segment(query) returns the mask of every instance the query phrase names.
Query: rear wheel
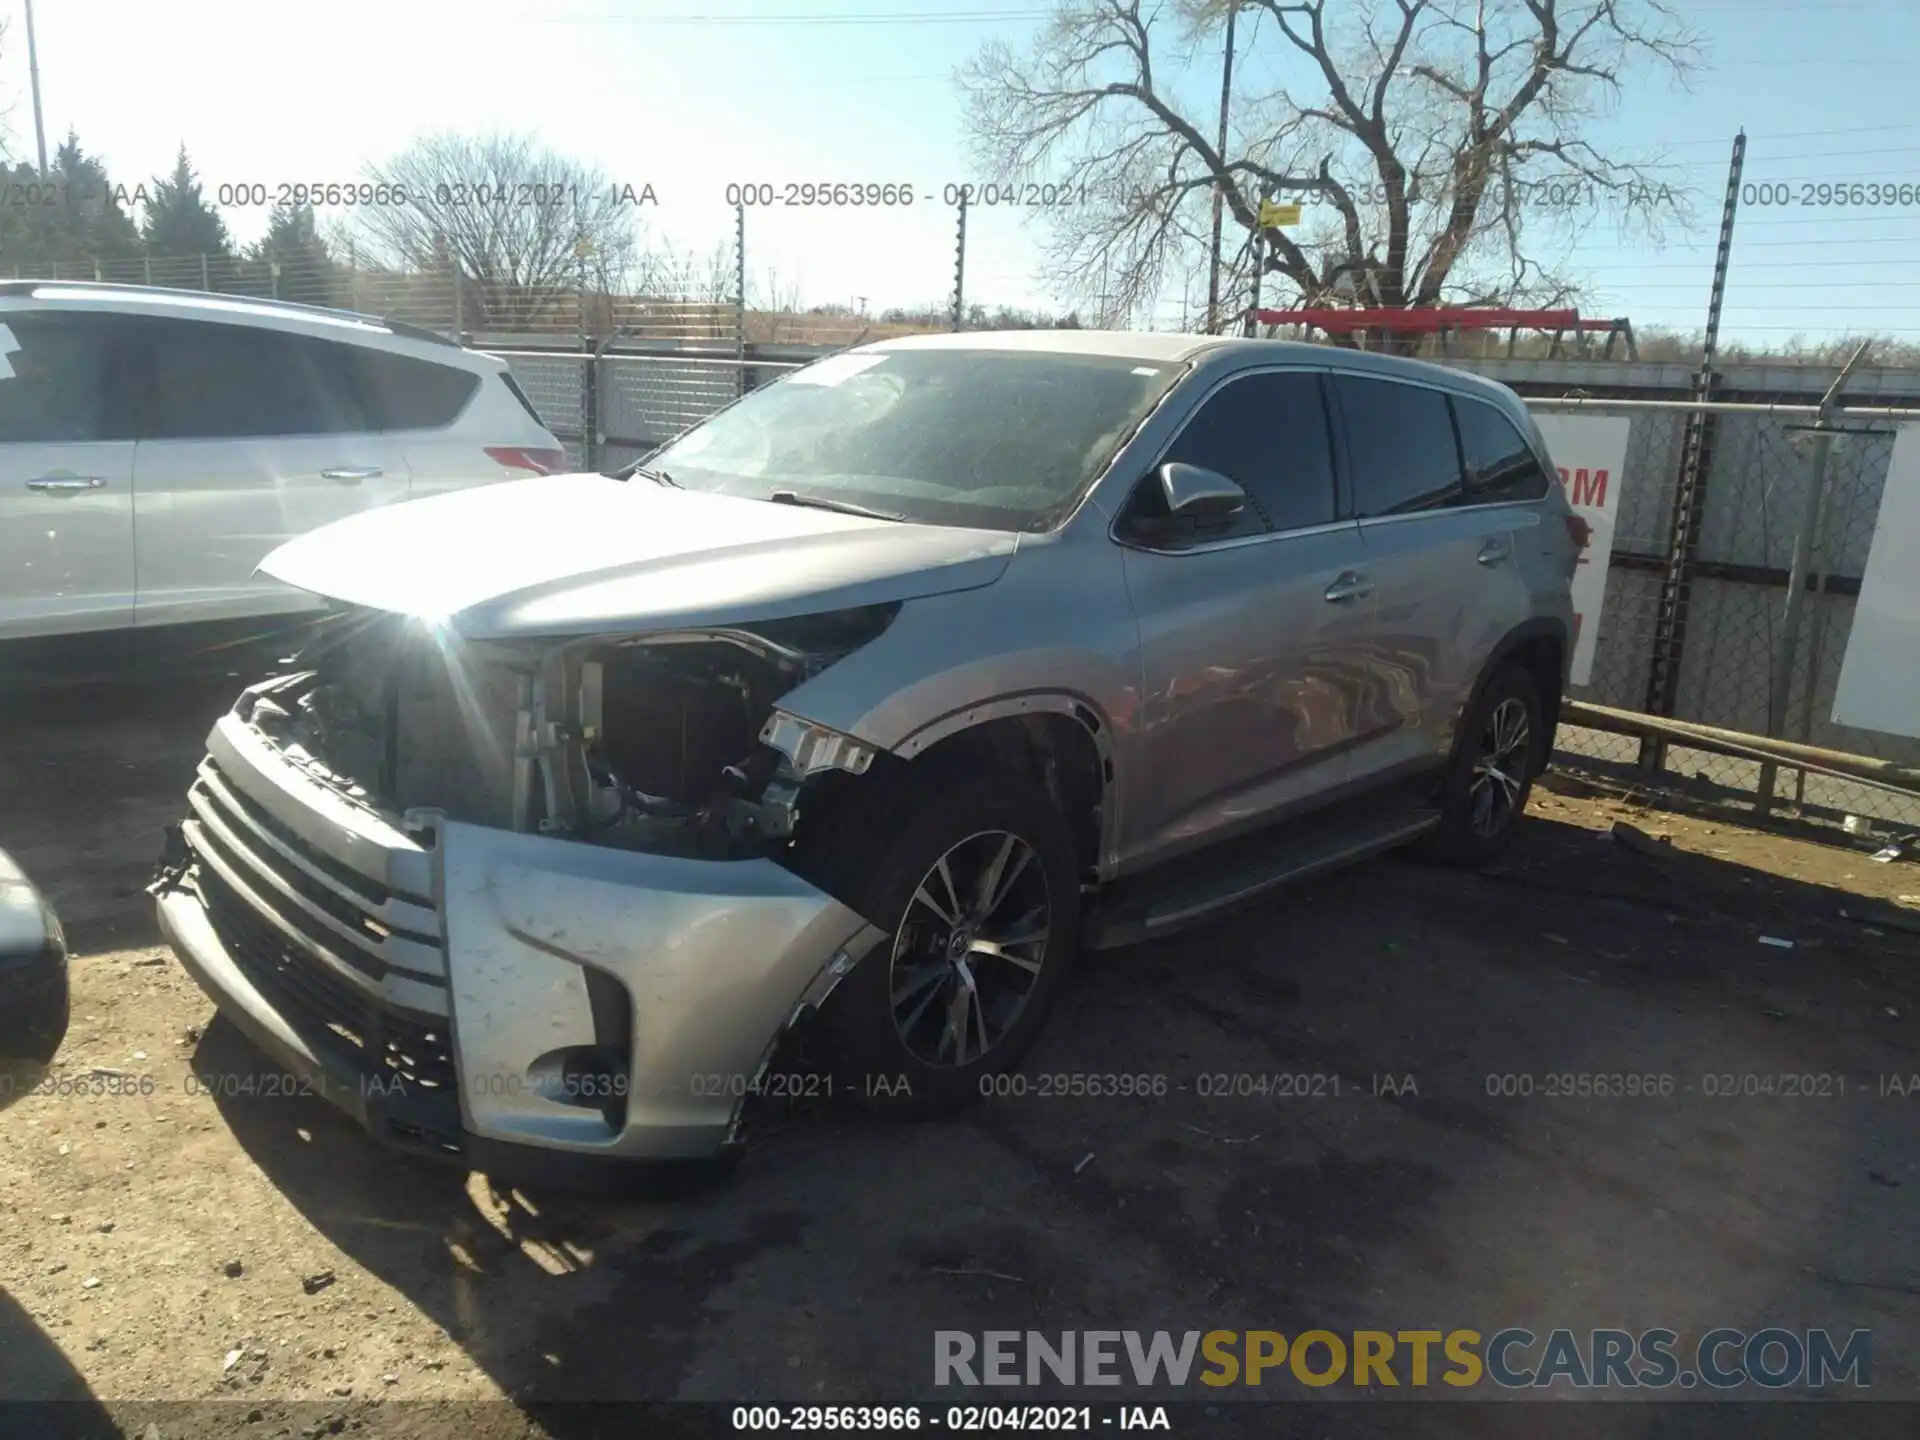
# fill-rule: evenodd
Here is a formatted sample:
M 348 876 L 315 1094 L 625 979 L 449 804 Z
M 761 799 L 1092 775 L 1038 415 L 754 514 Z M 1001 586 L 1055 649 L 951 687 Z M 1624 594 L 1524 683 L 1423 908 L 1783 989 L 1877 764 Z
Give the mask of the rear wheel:
M 1068 826 L 1049 802 L 1014 789 L 992 785 L 948 791 L 912 813 L 873 860 L 853 907 L 892 933 L 837 989 L 826 1009 L 841 1084 L 857 1099 L 876 1109 L 912 1115 L 947 1113 L 979 1095 L 985 1080 L 1014 1066 L 1034 1039 L 1077 942 L 1079 898 L 1076 854 Z
M 1546 739 L 1537 684 L 1525 669 L 1516 665 L 1504 668 L 1488 682 L 1467 715 L 1449 772 L 1440 792 L 1441 824 L 1425 837 L 1421 850 L 1432 858 L 1463 865 L 1486 865 L 1506 847 L 1527 803 Z

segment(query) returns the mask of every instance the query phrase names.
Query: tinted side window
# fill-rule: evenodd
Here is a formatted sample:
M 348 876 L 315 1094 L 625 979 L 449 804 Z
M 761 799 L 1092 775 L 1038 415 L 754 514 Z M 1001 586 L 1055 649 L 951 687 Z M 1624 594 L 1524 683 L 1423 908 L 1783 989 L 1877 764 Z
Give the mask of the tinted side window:
M 7 311 L 0 318 L 0 443 L 72 443 L 133 438 L 132 418 L 126 408 L 120 376 L 122 353 L 114 316 L 53 311 Z
M 373 429 L 352 395 L 336 344 L 249 326 L 200 321 L 136 320 L 148 363 L 148 382 L 143 399 L 143 434 L 154 439 L 206 439 L 346 433 Z
M 441 428 L 453 423 L 480 385 L 478 376 L 469 371 L 359 346 L 336 347 L 353 381 L 358 396 L 375 429 L 386 431 Z
M 1459 458 L 1446 394 L 1423 387 L 1363 377 L 1337 375 L 1328 377 L 1337 394 L 1352 471 L 1355 511 L 1362 518 L 1422 511 L 1459 503 L 1462 483 Z
M 1464 458 L 1466 495 L 1469 504 L 1536 500 L 1547 494 L 1548 479 L 1532 449 L 1511 422 L 1490 404 L 1455 396 L 1452 400 Z
M 1231 533 L 1257 533 L 1264 529 L 1289 530 L 1332 522 L 1335 517 L 1335 489 L 1326 413 L 1317 372 L 1254 374 L 1230 382 L 1208 400 L 1183 429 L 1163 459 L 1202 466 L 1227 476 L 1248 493 L 1249 504 Z

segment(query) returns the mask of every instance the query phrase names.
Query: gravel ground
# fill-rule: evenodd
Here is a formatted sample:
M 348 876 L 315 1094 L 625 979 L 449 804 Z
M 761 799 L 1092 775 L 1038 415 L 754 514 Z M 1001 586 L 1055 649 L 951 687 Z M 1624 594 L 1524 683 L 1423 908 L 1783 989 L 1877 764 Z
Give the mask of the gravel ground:
M 933 1330 L 1130 1328 L 1672 1328 L 1688 1339 L 1713 1326 L 1872 1329 L 1875 1396 L 1920 1400 L 1914 1297 L 1920 1290 L 1920 1100 L 1881 1091 L 1919 1070 L 1920 934 L 1841 917 L 1920 889 L 1914 865 L 1587 796 L 1538 792 L 1514 859 L 1501 873 L 1469 877 L 1395 858 L 1370 863 L 1185 935 L 1083 961 L 1024 1073 L 1163 1076 L 1159 1098 L 1008 1097 L 944 1124 L 889 1125 L 828 1102 L 771 1113 L 740 1164 L 710 1186 L 646 1200 L 494 1193 L 486 1180 L 387 1155 L 319 1100 L 271 1094 L 274 1070 L 215 1014 L 159 941 L 142 887 L 228 683 L 16 695 L 0 711 L 0 841 L 53 896 L 74 945 L 75 1017 L 57 1075 L 108 1081 L 134 1093 L 32 1096 L 0 1117 L 0 1399 L 232 1401 L 221 1423 L 248 1435 L 364 1427 L 382 1401 L 515 1401 L 474 1412 L 467 1435 L 568 1432 L 551 1400 L 683 1399 L 949 1403 L 932 1385 Z M 1549 1074 L 1671 1075 L 1667 1098 L 1544 1099 Z M 1713 1076 L 1841 1076 L 1844 1096 L 1708 1096 Z M 1324 1076 L 1318 1098 L 1208 1095 L 1206 1076 Z M 1671 839 L 1648 854 L 1607 838 L 1619 819 Z M 1613 1406 L 1626 1435 L 1695 1433 L 1633 1422 Z

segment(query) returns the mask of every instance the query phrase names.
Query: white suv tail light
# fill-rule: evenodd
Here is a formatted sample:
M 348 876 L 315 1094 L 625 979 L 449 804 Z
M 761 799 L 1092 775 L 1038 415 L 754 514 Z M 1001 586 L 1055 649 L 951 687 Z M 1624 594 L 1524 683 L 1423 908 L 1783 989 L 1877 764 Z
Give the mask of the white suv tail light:
M 486 456 L 506 468 L 523 470 L 542 475 L 561 473 L 567 469 L 567 458 L 564 449 L 513 446 L 484 446 Z

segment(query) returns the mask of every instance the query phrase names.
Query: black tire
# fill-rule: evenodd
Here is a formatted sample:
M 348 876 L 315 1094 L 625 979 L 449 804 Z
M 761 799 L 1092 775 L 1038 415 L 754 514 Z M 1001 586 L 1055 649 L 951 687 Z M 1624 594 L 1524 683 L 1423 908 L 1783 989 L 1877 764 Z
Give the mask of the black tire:
M 1528 671 L 1519 665 L 1508 665 L 1492 676 L 1473 703 L 1464 720 L 1438 801 L 1442 817 L 1440 825 L 1423 837 L 1419 849 L 1425 857 L 1449 864 L 1470 867 L 1489 865 L 1507 846 L 1526 806 L 1534 777 L 1541 767 L 1540 747 L 1548 744 L 1538 686 Z M 1516 720 L 1524 726 L 1516 744 L 1512 727 Z
M 1043 794 L 992 781 L 983 785 L 956 784 L 893 811 L 903 822 L 873 850 L 849 903 L 890 934 L 833 992 L 822 1016 L 834 1057 L 837 1088 L 869 1109 L 910 1118 L 949 1114 L 978 1097 L 989 1078 L 1015 1067 L 1037 1034 L 1079 941 L 1078 863 L 1072 835 L 1064 819 Z M 937 880 L 941 861 L 965 900 L 975 900 L 992 858 L 1005 848 L 1001 910 L 969 922 Z M 950 1049 L 955 991 L 965 990 L 960 1048 Z M 958 931 L 935 913 L 934 906 L 964 921 Z M 1044 896 L 1045 922 L 1035 920 L 1031 904 Z M 1006 947 L 992 954 L 971 948 L 982 942 Z M 983 1037 L 988 1041 L 977 1055 L 966 1054 Z M 1010 938 L 1033 930 L 1039 940 Z

